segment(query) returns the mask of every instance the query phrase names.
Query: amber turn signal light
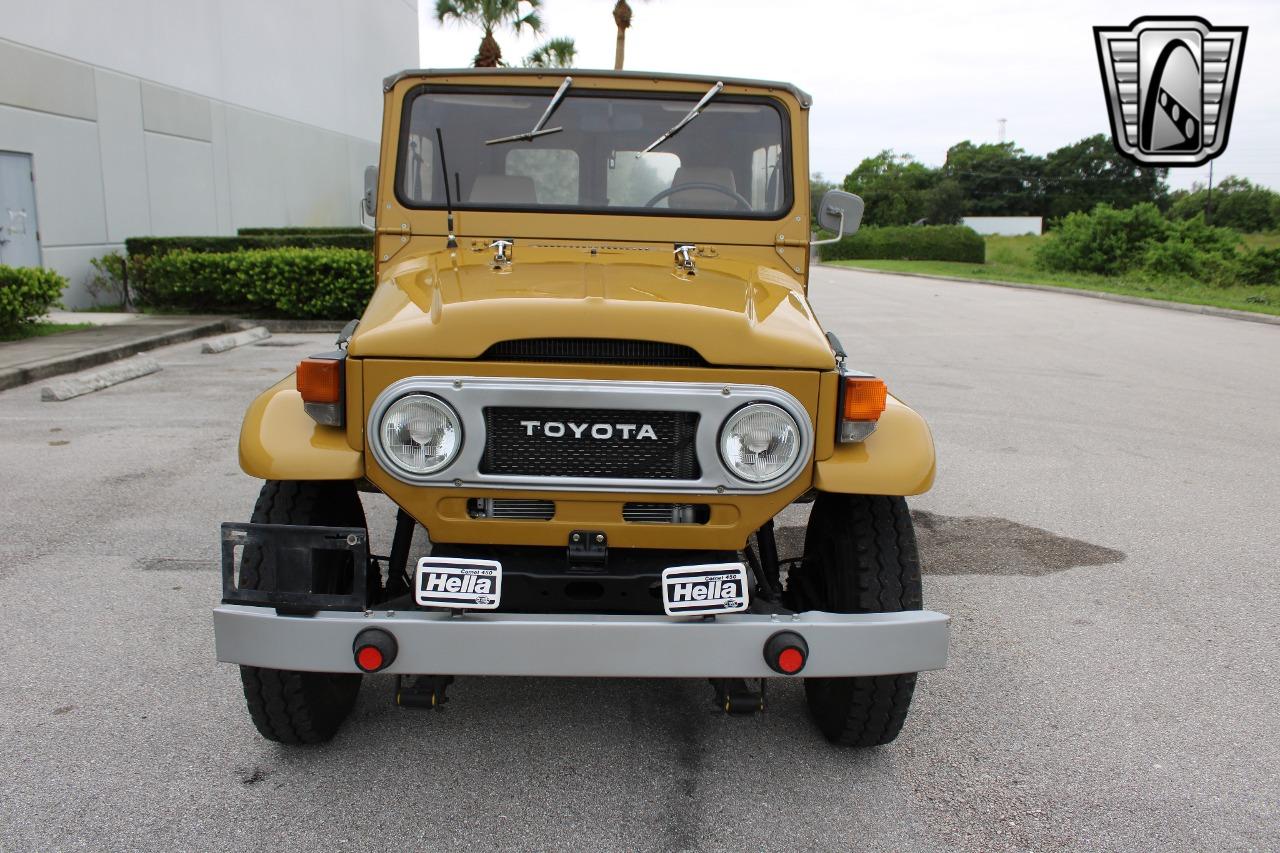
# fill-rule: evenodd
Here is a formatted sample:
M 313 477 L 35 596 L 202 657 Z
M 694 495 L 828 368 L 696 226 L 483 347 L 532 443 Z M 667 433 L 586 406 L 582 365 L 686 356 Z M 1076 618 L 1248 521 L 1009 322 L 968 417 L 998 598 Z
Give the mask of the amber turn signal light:
M 877 420 L 886 408 L 887 387 L 881 378 L 847 376 L 842 378 L 844 383 L 843 393 L 842 420 Z
M 297 389 L 305 402 L 335 404 L 341 401 L 341 384 L 343 361 L 338 359 L 306 358 L 299 363 L 296 375 Z
M 882 379 L 874 376 L 841 376 L 841 415 L 838 430 L 838 440 L 842 443 L 855 443 L 865 440 L 875 429 L 878 420 L 885 410 L 887 402 L 887 388 Z
M 343 426 L 343 372 L 346 361 L 342 358 L 310 357 L 299 362 L 296 373 L 296 387 L 302 397 L 305 411 L 319 424 L 329 426 Z

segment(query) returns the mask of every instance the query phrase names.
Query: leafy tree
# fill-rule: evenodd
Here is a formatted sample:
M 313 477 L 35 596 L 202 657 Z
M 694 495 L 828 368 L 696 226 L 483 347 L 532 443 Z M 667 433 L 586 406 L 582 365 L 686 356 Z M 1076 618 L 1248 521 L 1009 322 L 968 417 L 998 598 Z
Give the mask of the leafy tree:
M 822 173 L 813 173 L 810 177 L 810 190 L 811 220 L 815 229 L 818 227 L 818 220 L 819 206 L 823 197 L 827 191 L 837 188 L 839 184 L 826 180 Z
M 523 61 L 524 67 L 548 68 L 567 68 L 572 66 L 576 57 L 576 49 L 574 39 L 566 37 L 557 37 L 549 40 L 532 51 Z
M 975 144 L 967 140 L 950 147 L 941 174 L 957 184 L 965 201 L 964 214 L 971 215 L 1008 216 L 1041 214 L 1040 180 L 1044 165 L 1043 159 L 1026 153 L 1012 142 Z
M 866 204 L 864 223 L 868 225 L 908 225 L 928 217 L 931 193 L 939 181 L 938 171 L 919 162 L 908 154 L 899 155 L 891 150 L 885 150 L 874 156 L 866 158 L 844 179 L 842 186 L 844 190 L 860 195 Z
M 1173 194 L 1169 212 L 1171 218 L 1182 220 L 1203 216 L 1214 224 L 1247 232 L 1271 231 L 1280 228 L 1280 193 L 1255 185 L 1245 178 L 1230 176 L 1213 188 L 1211 207 L 1210 194 L 1203 184 L 1194 184 L 1190 192 L 1178 191 Z
M 630 5 L 624 0 L 617 0 L 612 13 L 617 30 L 615 54 L 615 70 L 622 70 L 624 62 L 626 29 L 630 28 L 633 14 Z
M 1117 208 L 1127 208 L 1143 202 L 1153 203 L 1163 207 L 1167 202 L 1167 169 L 1138 166 L 1119 154 L 1107 136 L 1096 134 L 1050 152 L 1044 159 L 1040 177 L 1040 189 L 1043 200 L 1040 212 L 1046 217 L 1058 219 L 1072 212 L 1092 210 L 1097 204 L 1105 203 Z
M 437 0 L 435 14 L 437 21 L 442 24 L 451 19 L 461 24 L 473 25 L 482 29 L 483 35 L 474 63 L 474 67 L 497 67 L 502 61 L 501 49 L 494 36 L 495 30 L 509 28 L 517 34 L 526 28 L 538 35 L 542 29 L 542 21 L 538 13 L 542 0 Z M 529 11 L 522 11 L 527 6 Z
M 952 178 L 941 177 L 926 196 L 925 217 L 930 225 L 958 224 L 963 217 L 966 200 L 960 184 Z

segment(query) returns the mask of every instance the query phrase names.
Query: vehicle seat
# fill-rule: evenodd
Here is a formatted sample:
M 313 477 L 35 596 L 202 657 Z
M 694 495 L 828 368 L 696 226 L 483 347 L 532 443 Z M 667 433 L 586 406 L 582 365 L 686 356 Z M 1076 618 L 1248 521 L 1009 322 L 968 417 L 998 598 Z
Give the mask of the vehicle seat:
M 692 189 L 674 193 L 668 197 L 668 207 L 678 209 L 731 210 L 740 206 L 733 197 L 709 189 Z M 672 183 L 673 188 L 692 183 L 714 184 L 736 192 L 736 184 L 732 170 L 728 167 L 710 166 L 681 166 L 675 172 Z
M 533 179 L 527 176 L 490 174 L 477 176 L 472 184 L 468 199 L 468 203 L 489 204 L 504 204 L 533 205 L 538 203 Z

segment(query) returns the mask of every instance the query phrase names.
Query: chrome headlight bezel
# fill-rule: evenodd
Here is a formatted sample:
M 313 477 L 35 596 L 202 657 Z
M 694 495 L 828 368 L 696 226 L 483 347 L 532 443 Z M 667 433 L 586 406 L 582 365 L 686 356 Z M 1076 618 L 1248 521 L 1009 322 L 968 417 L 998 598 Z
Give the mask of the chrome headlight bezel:
M 743 482 L 758 486 L 788 480 L 802 461 L 807 449 L 807 436 L 796 416 L 783 407 L 771 402 L 755 401 L 742 406 L 732 412 L 721 425 L 717 440 L 717 452 L 722 466 L 731 476 Z M 733 429 L 749 416 L 758 413 L 766 413 L 783 418 L 789 426 L 791 451 L 788 460 L 766 476 L 753 476 L 737 466 L 731 459 L 728 444 L 735 436 Z
M 465 441 L 465 433 L 462 420 L 455 408 L 445 400 L 434 394 L 411 391 L 383 402 L 371 420 L 373 428 L 369 443 L 375 457 L 383 468 L 409 478 L 426 478 L 438 475 L 444 471 L 458 459 Z M 438 413 L 454 436 L 451 446 L 441 460 L 431 465 L 416 467 L 409 464 L 388 445 L 387 432 L 388 420 L 400 414 L 401 408 L 411 402 L 424 405 Z

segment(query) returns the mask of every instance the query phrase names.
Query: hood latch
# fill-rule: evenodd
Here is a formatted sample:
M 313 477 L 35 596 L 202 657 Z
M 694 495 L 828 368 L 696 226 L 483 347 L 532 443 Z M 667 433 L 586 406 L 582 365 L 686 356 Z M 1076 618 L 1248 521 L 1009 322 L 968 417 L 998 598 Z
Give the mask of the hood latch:
M 489 248 L 494 249 L 495 253 L 492 261 L 494 270 L 499 270 L 510 267 L 513 257 L 514 239 L 498 239 L 489 244 Z
M 674 259 L 676 271 L 691 276 L 696 275 L 697 270 L 694 256 L 697 251 L 696 245 L 678 243 L 674 245 Z

